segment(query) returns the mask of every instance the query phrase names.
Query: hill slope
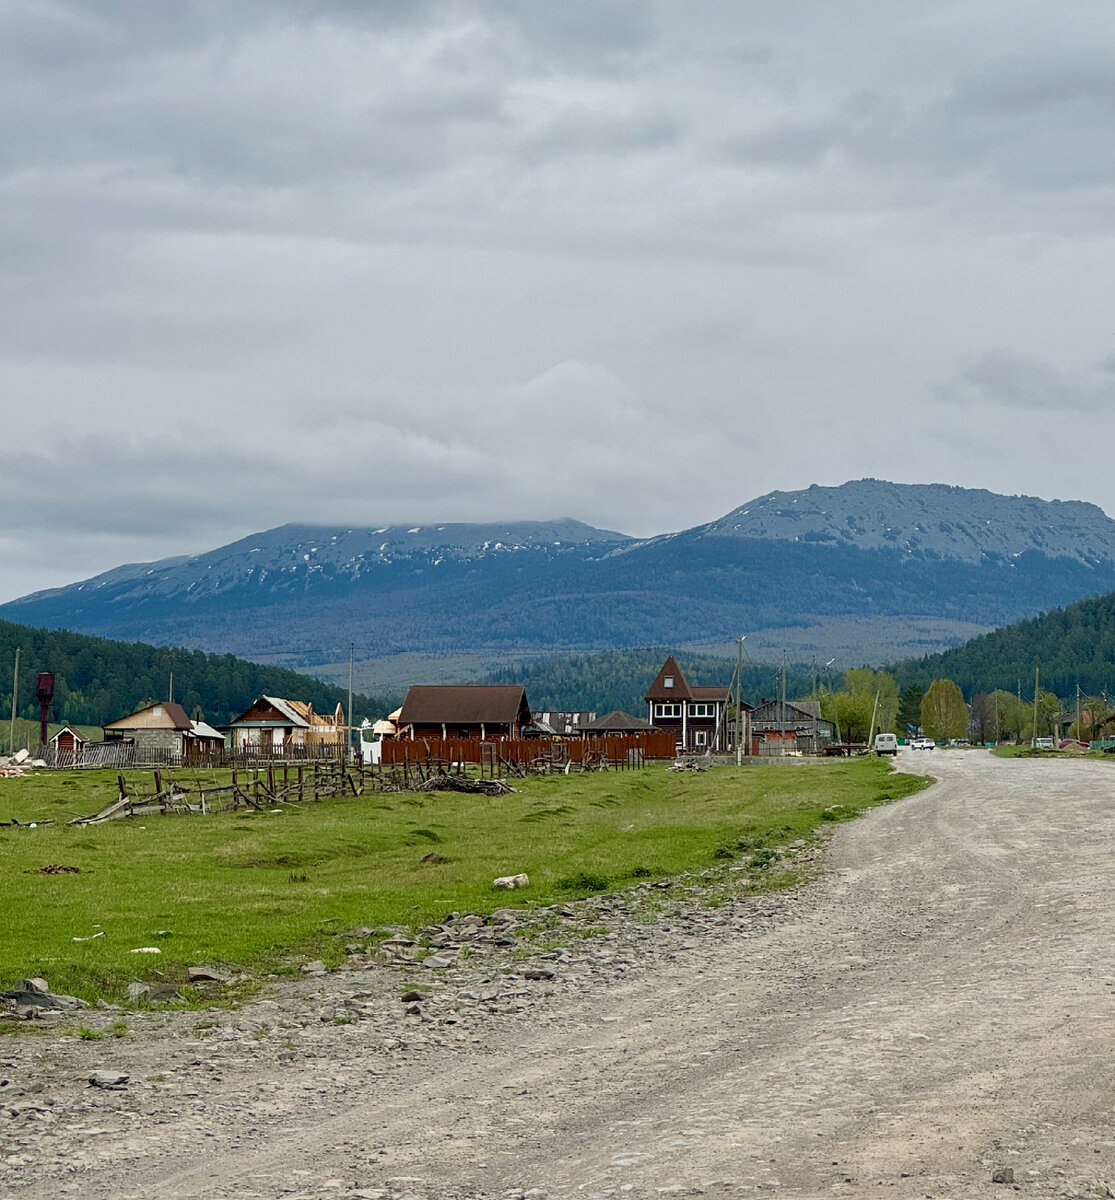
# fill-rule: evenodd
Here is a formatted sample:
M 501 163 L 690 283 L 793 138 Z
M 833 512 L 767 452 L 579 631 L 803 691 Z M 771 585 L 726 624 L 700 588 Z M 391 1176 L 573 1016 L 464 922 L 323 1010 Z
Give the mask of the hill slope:
M 1088 598 L 980 636 L 962 646 L 943 653 L 899 663 L 892 669 L 903 682 L 919 682 L 923 687 L 936 677 L 954 678 L 968 696 L 1001 688 L 1032 693 L 1035 666 L 1039 668 L 1041 687 L 1066 699 L 1074 695 L 1078 684 L 1085 695 L 1115 694 L 1115 591 L 1096 597 Z
M 262 693 L 312 701 L 318 712 L 331 712 L 339 701 L 347 704 L 347 692 L 291 670 L 264 666 L 233 657 L 114 641 L 63 631 L 49 631 L 0 621 L 0 663 L 5 664 L 0 705 L 6 717 L 12 712 L 11 667 L 17 646 L 20 650 L 18 715 L 38 721 L 38 706 L 34 691 L 36 673 L 49 670 L 55 673 L 56 694 L 52 720 L 66 723 L 97 726 L 135 711 L 144 701 L 166 696 L 172 671 L 174 678 L 174 697 L 190 714 L 199 705 L 208 721 L 221 726 L 241 713 Z M 376 716 L 387 711 L 388 701 L 354 695 L 354 714 Z
M 31 623 L 154 642 L 206 647 L 306 668 L 346 660 L 350 641 L 367 661 L 417 653 L 436 671 L 436 661 L 451 655 L 462 678 L 523 654 L 727 641 L 745 631 L 756 635 L 748 645 L 795 646 L 799 659 L 826 652 L 840 630 L 842 656 L 872 661 L 961 642 L 973 633 L 1115 587 L 1115 524 L 1093 505 L 998 496 L 986 491 L 863 480 L 841 486 L 765 495 L 716 521 L 674 534 L 638 540 L 573 522 L 322 529 L 288 525 L 201 555 L 123 567 L 82 583 L 23 598 L 0 608 L 0 615 Z

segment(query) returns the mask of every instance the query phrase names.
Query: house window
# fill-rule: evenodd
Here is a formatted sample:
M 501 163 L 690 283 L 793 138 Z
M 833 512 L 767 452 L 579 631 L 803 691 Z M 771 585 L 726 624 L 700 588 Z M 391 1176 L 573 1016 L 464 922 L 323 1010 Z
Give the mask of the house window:
M 689 717 L 713 717 L 715 714 L 715 706 L 707 703 L 694 703 L 689 705 Z
M 663 687 L 665 688 L 672 689 L 674 686 L 674 677 L 669 675 L 664 677 L 663 682 Z
M 695 733 L 695 745 L 703 747 L 707 745 L 707 730 L 697 730 Z
M 655 713 L 656 717 L 667 718 L 677 718 L 681 716 L 681 705 L 674 703 L 660 703 L 655 706 Z

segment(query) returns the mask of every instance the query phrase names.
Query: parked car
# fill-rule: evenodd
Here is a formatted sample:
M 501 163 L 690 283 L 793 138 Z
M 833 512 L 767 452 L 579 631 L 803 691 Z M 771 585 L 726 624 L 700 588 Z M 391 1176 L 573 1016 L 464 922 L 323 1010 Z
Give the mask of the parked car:
M 932 738 L 920 737 L 912 740 L 910 743 L 910 749 L 931 750 L 936 748 L 936 743 Z
M 1041 750 L 1053 750 L 1057 747 L 1052 737 L 1039 737 L 1034 740 L 1034 748 Z
M 892 733 L 880 733 L 875 736 L 874 743 L 874 750 L 877 756 L 888 755 L 896 756 L 898 748 L 896 735 Z

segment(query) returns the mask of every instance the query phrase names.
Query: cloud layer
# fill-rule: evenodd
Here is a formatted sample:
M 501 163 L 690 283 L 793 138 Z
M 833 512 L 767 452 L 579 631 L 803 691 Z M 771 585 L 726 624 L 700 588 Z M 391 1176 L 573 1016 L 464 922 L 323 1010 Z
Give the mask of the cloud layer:
M 6 399 L 0 465 L 6 485 L 3 599 L 131 560 L 202 549 L 286 520 L 361 523 L 569 515 L 639 534 L 706 521 L 761 492 L 868 475 L 1092 500 L 1115 512 L 1115 489 L 1101 441 L 1087 432 L 1114 400 L 1109 305 L 1113 260 L 1108 7 L 1085 0 L 1061 11 L 1031 0 L 971 0 L 914 7 L 873 0 L 785 5 L 507 0 L 230 0 L 166 4 L 13 0 L 0 10 L 0 374 Z

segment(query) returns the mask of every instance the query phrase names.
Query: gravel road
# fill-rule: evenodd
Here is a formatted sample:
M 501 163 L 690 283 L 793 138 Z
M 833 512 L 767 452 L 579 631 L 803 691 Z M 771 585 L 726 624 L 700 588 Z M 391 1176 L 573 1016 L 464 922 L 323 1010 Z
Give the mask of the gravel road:
M 1111 763 L 1075 760 L 999 760 L 977 750 L 900 754 L 898 768 L 933 772 L 935 787 L 839 828 L 823 854 L 824 873 L 797 892 L 736 900 L 712 910 L 681 885 L 575 907 L 555 916 L 554 945 L 513 961 L 476 954 L 443 972 L 374 967 L 286 985 L 237 1013 L 150 1016 L 119 1041 L 9 1037 L 0 1043 L 0 1098 L 15 1114 L 0 1122 L 0 1198 L 359 1198 L 363 1200 L 689 1196 L 888 1197 L 1115 1197 L 1115 770 Z M 114 1066 L 131 1077 L 120 1092 L 87 1087 L 90 1071 Z M 402 983 L 438 974 L 428 1000 L 403 1004 Z

